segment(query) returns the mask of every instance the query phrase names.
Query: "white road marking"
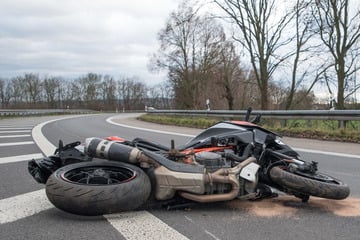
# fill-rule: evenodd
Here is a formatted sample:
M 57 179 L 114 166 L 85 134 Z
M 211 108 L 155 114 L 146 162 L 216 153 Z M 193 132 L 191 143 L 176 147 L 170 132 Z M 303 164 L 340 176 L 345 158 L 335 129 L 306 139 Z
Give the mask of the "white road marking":
M 49 123 L 57 121 L 74 117 L 73 115 L 72 117 L 68 117 L 57 119 L 47 121 L 39 124 L 35 126 L 32 130 L 32 136 L 34 140 L 37 145 L 41 150 L 45 156 L 47 156 L 51 155 L 55 152 L 56 148 L 52 143 L 48 141 L 42 133 L 42 127 Z
M 31 216 L 40 212 L 54 207 L 49 201 L 46 196 L 44 189 L 36 191 L 27 193 L 4 199 L 0 200 L 0 224 L 12 222 L 16 221 L 23 218 Z M 54 152 L 51 150 L 56 148 L 42 135 L 41 131 L 41 127 L 48 123 L 52 121 L 49 121 L 45 123 L 39 124 L 37 129 L 33 130 L 35 134 L 34 140 L 38 141 L 38 146 L 41 148 L 48 147 L 52 148 L 47 150 L 43 151 L 44 152 L 52 151 L 51 154 Z M 40 158 L 44 156 L 39 153 L 37 154 L 21 155 L 12 157 L 0 158 L 0 163 L 11 162 L 18 161 L 19 159 L 28 160 L 35 158 Z M 53 120 L 53 121 L 60 120 L 65 119 L 69 117 Z M 35 144 L 32 141 L 31 144 Z
M 115 122 L 111 119 L 118 118 L 118 116 L 114 116 L 107 119 L 106 120 L 108 123 L 122 127 L 127 128 L 134 129 L 138 130 L 151 132 L 163 134 L 175 135 L 179 136 L 190 137 L 194 137 L 194 135 L 184 134 L 171 132 L 158 130 L 142 128 L 118 123 Z
M 321 154 L 334 156 L 343 157 L 352 158 L 356 158 L 360 159 L 360 155 L 348 154 L 343 153 L 331 152 L 316 150 L 309 149 L 297 148 L 292 148 L 296 151 L 306 152 L 308 153 Z
M 113 116 L 115 117 L 111 117 L 106 120 L 108 123 L 126 128 L 128 128 L 145 131 L 163 134 L 175 135 L 189 137 L 194 137 L 197 135 L 192 135 L 184 134 L 173 132 L 164 131 L 152 129 L 148 129 L 122 124 L 117 123 L 112 120 L 115 118 L 117 118 L 117 116 Z M 324 151 L 308 149 L 298 148 L 292 148 L 296 151 L 308 152 L 309 153 L 322 154 L 334 156 L 344 157 L 355 158 L 360 158 L 360 156 L 358 155 L 349 154 L 333 152 Z
M 30 130 L 33 128 L 31 127 L 4 127 L 0 126 L 0 130 Z
M 209 235 L 211 237 L 216 240 L 222 240 L 219 238 L 218 237 L 207 230 L 205 230 L 205 233 Z
M 38 159 L 43 157 L 43 154 L 39 153 L 34 153 L 36 154 L 19 155 L 18 156 L 4 157 L 0 158 L 0 164 L 11 163 L 23 161 L 34 159 Z
M 34 144 L 34 142 L 32 141 L 26 141 L 22 142 L 16 142 L 4 143 L 0 143 L 0 147 L 11 146 L 27 145 Z
M 32 131 L 30 130 L 7 130 L 1 131 L 0 129 L 0 133 L 28 133 Z
M 28 137 L 32 136 L 29 134 L 25 134 L 27 135 L 6 135 L 0 136 L 0 138 L 19 138 Z
M 201 227 L 199 228 L 204 229 L 202 230 L 212 238 L 216 240 L 222 240 L 207 230 Z M 191 224 L 195 226 L 196 224 L 194 220 L 187 216 L 184 216 L 186 220 L 187 219 L 190 223 L 191 221 Z M 197 225 L 196 227 L 198 227 Z
M 33 125 L 23 125 L 21 124 L 16 126 L 16 125 L 7 124 L 3 123 L 5 124 L 0 124 L 0 128 L 9 128 L 14 129 L 15 127 L 15 129 L 19 128 L 24 129 L 32 129 L 33 127 Z
M 187 240 L 188 238 L 169 226 L 158 218 L 146 211 L 136 211 L 132 212 L 126 212 L 118 214 L 104 215 L 114 228 L 118 230 L 126 239 L 131 240 L 143 240 L 141 239 L 154 240 Z
M 0 224 L 12 222 L 38 213 L 45 210 L 52 208 L 53 206 L 48 200 L 45 193 L 44 189 L 36 191 L 0 200 Z

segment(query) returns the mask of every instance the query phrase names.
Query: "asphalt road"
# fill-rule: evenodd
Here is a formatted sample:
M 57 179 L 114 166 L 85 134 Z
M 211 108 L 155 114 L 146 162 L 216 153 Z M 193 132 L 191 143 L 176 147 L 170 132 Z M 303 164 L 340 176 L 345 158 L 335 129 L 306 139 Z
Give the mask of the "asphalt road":
M 358 145 L 338 144 L 326 150 L 327 143 L 321 142 L 317 148 L 315 142 L 286 139 L 295 143 L 303 158 L 318 161 L 321 170 L 346 182 L 351 188 L 351 197 L 342 201 L 334 201 L 311 198 L 309 204 L 304 204 L 295 198 L 283 195 L 278 198 L 254 202 L 235 200 L 225 203 L 195 205 L 188 209 L 176 210 L 157 209 L 95 217 L 86 217 L 69 214 L 52 207 L 47 200 L 43 191 L 43 185 L 37 184 L 27 172 L 27 160 L 35 157 L 39 157 L 51 148 L 44 149 L 42 143 L 33 141 L 38 139 L 34 134 L 43 134 L 52 145 L 56 145 L 60 138 L 66 143 L 96 136 L 100 137 L 116 135 L 129 139 L 140 136 L 144 138 L 153 139 L 163 144 L 170 144 L 170 140 L 174 138 L 177 145 L 181 145 L 200 130 L 151 125 L 127 120 L 132 114 L 119 114 L 113 121 L 121 125 L 111 124 L 105 120 L 114 115 L 104 114 L 71 118 L 47 123 L 40 129 L 38 124 L 58 118 L 59 117 L 41 117 L 5 120 L 0 120 L 0 239 L 140 239 L 305 239 L 359 239 L 360 231 L 360 182 Z M 162 131 L 155 132 L 141 129 L 150 127 Z M 178 132 L 182 135 L 169 134 L 165 132 Z M 348 148 L 354 149 L 350 152 L 341 150 Z M 131 129 L 125 125 L 133 125 Z M 41 150 L 37 145 L 41 145 Z

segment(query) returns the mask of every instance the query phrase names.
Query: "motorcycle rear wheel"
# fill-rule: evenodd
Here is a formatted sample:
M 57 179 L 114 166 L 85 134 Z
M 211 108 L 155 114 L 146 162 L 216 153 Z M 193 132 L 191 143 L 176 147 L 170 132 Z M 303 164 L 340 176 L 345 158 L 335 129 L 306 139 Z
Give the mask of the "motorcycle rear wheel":
M 46 194 L 51 203 L 61 210 L 75 214 L 92 216 L 119 212 L 133 210 L 145 203 L 149 196 L 151 191 L 151 184 L 149 178 L 144 171 L 136 166 L 120 162 L 104 161 L 93 161 L 67 165 L 55 171 L 48 179 L 46 185 Z
M 279 167 L 275 167 L 270 170 L 270 176 L 272 181 L 288 190 L 305 195 L 309 195 L 323 198 L 334 199 L 339 200 L 344 199 L 349 196 L 350 192 L 349 186 L 338 180 L 328 175 L 321 173 L 317 173 L 312 176 L 310 175 L 299 175 L 285 170 Z

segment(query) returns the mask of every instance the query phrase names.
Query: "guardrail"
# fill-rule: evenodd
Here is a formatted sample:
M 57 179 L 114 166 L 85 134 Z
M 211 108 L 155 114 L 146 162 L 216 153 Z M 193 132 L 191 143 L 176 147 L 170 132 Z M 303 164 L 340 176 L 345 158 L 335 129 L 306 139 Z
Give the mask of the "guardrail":
M 254 116 L 261 114 L 262 118 L 267 119 L 290 120 L 290 119 L 315 120 L 335 120 L 339 121 L 339 127 L 344 127 L 346 121 L 360 121 L 360 110 L 268 110 L 264 111 L 258 110 L 253 110 L 251 115 Z M 202 116 L 228 118 L 235 118 L 242 119 L 246 116 L 247 110 L 209 110 L 211 111 L 203 110 L 148 110 L 147 112 L 150 114 L 177 115 L 196 116 Z M 281 123 L 284 124 L 285 122 Z
M 54 114 L 84 114 L 93 112 L 95 111 L 84 109 L 0 109 L 0 117 L 7 116 L 33 116 L 37 115 Z

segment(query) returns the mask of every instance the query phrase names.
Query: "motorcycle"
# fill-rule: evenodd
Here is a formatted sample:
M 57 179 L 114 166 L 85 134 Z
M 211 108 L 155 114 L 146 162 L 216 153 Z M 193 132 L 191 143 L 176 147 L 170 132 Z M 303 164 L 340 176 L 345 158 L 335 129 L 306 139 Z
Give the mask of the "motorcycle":
M 318 171 L 318 163 L 301 160 L 297 152 L 283 142 L 278 134 L 263 128 L 256 124 L 261 120 L 259 115 L 253 121 L 249 121 L 251 110 L 249 109 L 244 121 L 222 121 L 208 128 L 182 146 L 175 148 L 175 142 L 171 141 L 170 147 L 141 138 L 136 138 L 130 141 L 114 136 L 103 138 L 94 137 L 86 139 L 84 144 L 76 142 L 65 145 L 60 141 L 54 155 L 41 159 L 28 161 L 28 170 L 37 182 L 46 184 L 46 194 L 51 203 L 58 208 L 70 213 L 84 215 L 99 215 L 134 210 L 156 203 L 171 206 L 194 203 L 207 203 L 234 200 L 232 199 L 253 200 L 277 196 L 277 191 L 300 198 L 303 202 L 307 202 L 310 196 L 339 200 L 347 198 L 350 193 L 349 186 L 337 179 Z

